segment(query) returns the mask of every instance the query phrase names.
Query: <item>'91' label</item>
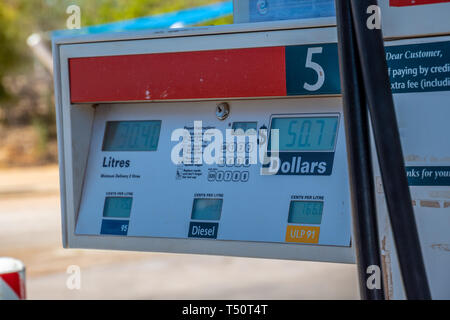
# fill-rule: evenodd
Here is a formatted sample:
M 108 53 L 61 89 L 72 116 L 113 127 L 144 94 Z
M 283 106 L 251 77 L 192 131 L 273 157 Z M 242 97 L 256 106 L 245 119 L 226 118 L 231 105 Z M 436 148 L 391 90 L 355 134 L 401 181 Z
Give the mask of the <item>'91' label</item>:
M 298 226 L 288 225 L 287 227 L 285 240 L 286 242 L 303 243 L 318 243 L 320 230 L 320 227 L 302 226 Z

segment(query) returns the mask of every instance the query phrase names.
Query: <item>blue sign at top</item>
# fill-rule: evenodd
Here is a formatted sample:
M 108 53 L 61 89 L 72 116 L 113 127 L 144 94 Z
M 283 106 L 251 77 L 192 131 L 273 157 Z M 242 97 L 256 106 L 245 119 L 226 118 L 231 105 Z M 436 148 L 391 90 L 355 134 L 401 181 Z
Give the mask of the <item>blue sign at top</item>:
M 57 30 L 52 32 L 52 36 L 57 37 L 62 36 L 105 33 L 131 31 L 176 27 L 181 27 L 193 25 L 233 14 L 233 2 L 229 0 L 202 6 L 150 16 L 104 24 L 84 27 L 80 29 L 64 30 Z
M 249 0 L 249 21 L 252 22 L 271 21 L 278 20 L 303 19 L 323 17 L 335 17 L 335 5 L 334 0 Z

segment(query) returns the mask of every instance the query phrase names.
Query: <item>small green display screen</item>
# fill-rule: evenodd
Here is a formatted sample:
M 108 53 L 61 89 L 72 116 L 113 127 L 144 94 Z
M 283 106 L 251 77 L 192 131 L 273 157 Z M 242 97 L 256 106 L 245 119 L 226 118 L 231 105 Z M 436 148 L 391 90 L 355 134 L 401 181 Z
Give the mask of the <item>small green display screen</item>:
M 107 121 L 103 143 L 102 151 L 156 151 L 158 145 L 161 126 L 161 120 L 153 120 L 151 121 Z
M 119 218 L 129 218 L 130 216 L 132 204 L 132 197 L 106 197 L 104 207 L 103 213 L 103 217 Z
M 291 201 L 289 210 L 288 223 L 303 224 L 320 224 L 322 219 L 323 207 L 323 201 Z
M 194 199 L 193 207 L 192 212 L 191 219 L 196 220 L 220 220 L 221 213 L 223 201 L 223 199 Z
M 257 122 L 233 122 L 232 127 L 232 128 L 235 132 L 236 133 L 240 133 L 240 129 L 241 131 L 242 129 L 241 134 L 249 133 L 250 132 L 246 132 L 251 129 L 254 130 L 254 134 L 256 134 L 257 128 Z
M 271 129 L 279 129 L 279 151 L 333 151 L 335 143 L 338 123 L 338 116 L 334 117 L 276 117 L 272 118 Z M 273 150 L 272 145 L 270 150 Z

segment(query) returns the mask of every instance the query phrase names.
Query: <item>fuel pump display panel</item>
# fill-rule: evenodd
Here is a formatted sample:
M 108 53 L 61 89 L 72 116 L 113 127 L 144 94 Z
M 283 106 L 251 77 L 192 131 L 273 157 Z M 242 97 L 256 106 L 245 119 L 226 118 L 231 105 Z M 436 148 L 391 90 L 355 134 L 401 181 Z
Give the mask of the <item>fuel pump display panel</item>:
M 354 253 L 351 243 L 351 215 L 344 125 L 337 64 L 330 58 L 337 55 L 335 28 L 306 25 L 287 28 L 254 25 L 214 27 L 148 32 L 141 35 L 119 34 L 89 38 L 84 37 L 56 40 L 54 49 L 58 72 L 55 77 L 60 158 L 63 243 L 64 247 L 203 254 L 354 263 Z
M 145 104 L 102 104 L 96 107 L 85 181 L 76 229 L 76 235 L 86 235 L 149 238 L 167 238 L 206 241 L 264 242 L 297 247 L 309 245 L 350 247 L 350 214 L 343 124 L 339 98 L 320 98 L 320 108 L 313 99 L 292 99 L 230 102 L 232 111 L 229 117 L 221 122 L 214 113 L 217 102 L 212 101 Z M 222 133 L 224 148 L 235 146 L 234 156 L 239 148 L 249 151 L 257 146 L 247 136 L 243 147 L 238 140 L 226 145 L 226 129 L 242 129 L 235 132 L 255 132 L 265 128 L 279 129 L 280 143 L 280 155 L 277 172 L 262 174 L 263 165 L 259 160 L 255 165 L 247 161 L 230 163 L 226 161 L 210 164 L 204 163 L 175 163 L 172 158 L 174 149 L 181 141 L 173 136 L 177 129 L 187 130 L 194 140 L 200 130 L 201 149 L 204 153 L 212 142 L 204 137 L 213 129 Z M 282 155 L 287 150 L 291 158 Z M 277 107 L 274 115 L 274 103 Z

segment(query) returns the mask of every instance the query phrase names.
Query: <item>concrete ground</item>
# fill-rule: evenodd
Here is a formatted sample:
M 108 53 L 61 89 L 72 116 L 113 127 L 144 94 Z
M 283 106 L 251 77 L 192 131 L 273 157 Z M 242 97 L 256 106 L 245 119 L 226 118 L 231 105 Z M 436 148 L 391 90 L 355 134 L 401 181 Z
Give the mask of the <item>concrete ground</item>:
M 0 256 L 9 256 L 22 260 L 27 268 L 27 294 L 29 299 L 354 299 L 358 299 L 356 266 L 352 265 L 212 256 L 108 251 L 63 249 L 61 245 L 60 213 L 58 183 L 58 170 L 56 165 L 36 168 L 0 170 Z M 71 284 L 71 274 L 67 274 L 67 268 L 72 265 L 78 266 L 81 272 L 80 289 L 69 289 L 67 283 Z

